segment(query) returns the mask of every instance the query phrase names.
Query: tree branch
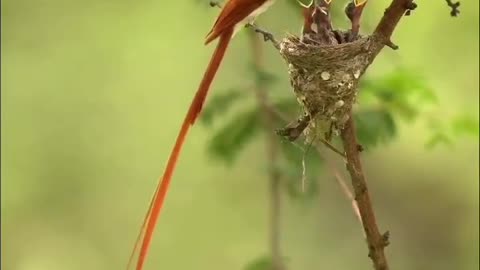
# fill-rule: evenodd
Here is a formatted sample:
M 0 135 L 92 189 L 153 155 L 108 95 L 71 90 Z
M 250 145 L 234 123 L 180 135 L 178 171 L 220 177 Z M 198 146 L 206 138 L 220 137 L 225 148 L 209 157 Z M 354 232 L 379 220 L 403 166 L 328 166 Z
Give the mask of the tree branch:
M 388 270 L 389 268 L 384 249 L 388 244 L 389 232 L 381 234 L 378 228 L 366 181 L 361 162 L 355 126 L 352 112 L 350 110 L 348 119 L 341 133 L 341 137 L 347 157 L 347 169 L 349 172 L 360 214 L 369 249 L 369 256 L 372 260 L 376 270 Z M 389 7 L 388 7 L 373 34 L 373 38 L 379 41 L 380 46 L 371 46 L 370 64 L 372 62 L 384 46 L 393 44 L 390 40 L 394 30 L 402 17 L 410 11 L 415 9 L 418 6 L 411 0 L 393 0 Z
M 389 7 L 385 11 L 384 15 L 374 31 L 373 36 L 378 38 L 385 45 L 389 44 L 393 44 L 390 40 L 394 30 L 401 18 L 409 11 L 416 9 L 417 5 L 415 4 L 413 0 L 393 0 Z M 383 48 L 378 48 L 377 54 L 378 52 Z
M 389 269 L 387 261 L 384 252 L 384 248 L 388 243 L 388 233 L 382 235 L 379 231 L 369 193 L 364 173 L 361 164 L 354 122 L 352 114 L 341 133 L 341 136 L 347 158 L 347 169 L 349 172 L 360 214 L 369 249 L 369 256 L 372 260 L 376 270 L 385 270 Z
M 384 249 L 388 242 L 388 232 L 382 235 L 378 228 L 359 153 L 361 148 L 358 144 L 352 111 L 353 103 L 355 102 L 361 77 L 373 62 L 382 49 L 386 46 L 395 49 L 399 49 L 391 40 L 392 34 L 403 15 L 408 15 L 418 6 L 411 0 L 392 0 L 372 35 L 352 40 L 343 36 L 345 32 L 333 30 L 336 35 L 339 44 L 332 43 L 328 40 L 318 39 L 316 43 L 308 44 L 295 37 L 288 37 L 282 41 L 280 53 L 288 63 L 290 79 L 294 92 L 312 121 L 325 121 L 339 130 L 346 155 L 347 167 L 351 180 L 363 227 L 368 245 L 369 255 L 376 270 L 388 270 L 389 268 Z M 283 130 L 294 139 L 305 125 L 299 124 Z M 329 26 L 325 22 L 321 21 L 324 26 Z M 306 16 L 305 22 L 311 17 Z M 321 29 L 321 24 L 316 29 Z

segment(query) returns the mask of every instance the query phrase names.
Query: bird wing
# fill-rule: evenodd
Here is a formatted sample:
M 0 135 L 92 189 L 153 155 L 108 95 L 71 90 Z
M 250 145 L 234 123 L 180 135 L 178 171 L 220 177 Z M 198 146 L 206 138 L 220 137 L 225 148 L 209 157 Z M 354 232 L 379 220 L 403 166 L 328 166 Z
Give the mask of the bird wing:
M 214 40 L 218 37 L 227 29 L 233 28 L 236 24 L 240 22 L 246 18 L 254 11 L 258 8 L 262 6 L 267 0 L 229 0 L 225 5 L 222 10 L 212 28 L 208 34 L 206 38 L 205 44 L 207 44 Z

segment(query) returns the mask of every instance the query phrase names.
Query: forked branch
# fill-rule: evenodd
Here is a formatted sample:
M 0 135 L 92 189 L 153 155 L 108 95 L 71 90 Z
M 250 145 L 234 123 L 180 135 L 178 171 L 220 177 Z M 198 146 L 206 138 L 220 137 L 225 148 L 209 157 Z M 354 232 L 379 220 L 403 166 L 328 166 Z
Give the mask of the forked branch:
M 329 18 L 329 6 L 322 5 L 326 0 L 317 0 L 314 7 L 310 6 L 304 16 L 304 25 L 303 34 L 309 36 L 300 38 L 288 37 L 280 43 L 280 52 L 289 65 L 290 78 L 294 91 L 306 112 L 306 116 L 302 116 L 299 120 L 283 130 L 284 134 L 291 139 L 297 138 L 309 125 L 304 122 L 325 121 L 340 133 L 344 148 L 347 166 L 368 245 L 369 255 L 376 270 L 389 270 L 388 262 L 383 249 L 388 245 L 388 232 L 382 234 L 378 227 L 360 158 L 361 148 L 358 144 L 352 110 L 352 106 L 355 101 L 361 77 L 383 48 L 387 46 L 393 49 L 399 49 L 391 40 L 394 29 L 404 15 L 409 15 L 418 6 L 411 0 L 393 0 L 372 35 L 365 37 L 358 36 L 360 17 L 366 1 L 353 0 L 345 10 L 347 17 L 352 21 L 352 27 L 349 31 L 333 30 Z
M 450 15 L 453 17 L 457 17 L 458 16 L 460 12 L 459 8 L 460 4 L 460 2 L 454 2 L 451 0 L 446 0 L 447 4 L 451 9 Z

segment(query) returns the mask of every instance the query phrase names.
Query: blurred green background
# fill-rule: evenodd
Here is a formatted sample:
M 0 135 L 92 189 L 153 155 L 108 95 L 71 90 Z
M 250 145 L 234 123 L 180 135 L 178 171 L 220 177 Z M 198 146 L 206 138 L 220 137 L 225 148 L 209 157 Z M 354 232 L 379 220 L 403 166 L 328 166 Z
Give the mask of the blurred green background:
M 214 46 L 204 47 L 203 40 L 219 10 L 207 7 L 207 1 L 135 1 L 3 0 L 2 5 L 2 80 L 1 84 L 2 156 L 2 270 L 124 269 L 125 265 L 152 192 L 162 171 L 182 119 L 208 61 Z M 428 151 L 424 145 L 430 133 L 423 123 L 399 122 L 398 135 L 394 140 L 363 155 L 380 229 L 391 231 L 391 245 L 386 249 L 392 269 L 478 269 L 479 263 L 479 178 L 478 139 L 458 138 L 452 147 L 440 146 Z M 233 167 L 208 156 L 205 146 L 213 130 L 197 124 L 188 138 L 154 240 L 146 269 L 242 269 L 251 261 L 268 253 L 268 196 L 263 141 L 260 137 L 243 151 Z M 458 113 L 477 114 L 479 107 L 479 1 L 462 1 L 460 18 L 451 18 L 444 1 L 418 1 L 419 7 L 412 15 L 402 20 L 394 35 L 399 51 L 385 49 L 368 72 L 374 78 L 400 66 L 420 72 L 438 96 L 440 105 L 429 112 L 440 118 L 448 118 Z M 318 195 L 307 203 L 285 198 L 282 216 L 282 248 L 290 269 L 371 269 L 363 236 L 348 202 L 329 172 L 325 171 L 318 180 Z M 246 33 L 235 38 L 211 92 L 218 93 L 237 83 L 249 84 L 250 48 Z M 288 32 L 299 33 L 301 21 L 297 11 L 282 0 L 258 21 L 279 37 Z M 291 93 L 284 63 L 268 43 L 265 47 L 266 69 L 281 77 L 274 87 L 287 94 Z M 371 1 L 365 11 L 363 32 L 371 32 L 389 1 Z M 344 17 L 335 17 L 335 25 L 347 26 Z

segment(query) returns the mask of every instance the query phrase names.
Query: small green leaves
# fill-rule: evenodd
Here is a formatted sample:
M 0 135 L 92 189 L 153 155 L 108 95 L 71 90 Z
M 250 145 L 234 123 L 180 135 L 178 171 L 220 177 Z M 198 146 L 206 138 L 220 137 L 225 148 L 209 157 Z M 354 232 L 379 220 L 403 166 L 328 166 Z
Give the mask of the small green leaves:
M 201 115 L 201 120 L 203 124 L 207 125 L 211 125 L 217 116 L 223 115 L 240 100 L 246 97 L 246 90 L 235 89 L 231 89 L 221 94 L 217 94 L 210 99 L 204 108 Z
M 376 115 L 360 115 L 359 123 L 357 123 L 359 135 L 361 141 L 375 144 L 382 138 L 386 139 L 394 135 L 395 125 L 392 119 L 393 115 L 398 116 L 406 120 L 412 121 L 418 118 L 425 112 L 425 108 L 429 105 L 436 105 L 438 101 L 434 91 L 427 85 L 426 80 L 416 73 L 405 69 L 401 68 L 379 79 L 372 80 L 367 78 L 362 81 L 360 93 L 360 101 L 362 108 L 369 107 L 379 108 Z M 461 136 L 468 136 L 478 138 L 479 134 L 479 126 L 478 119 L 473 118 L 465 114 L 457 116 L 450 120 L 446 119 L 431 121 L 426 121 L 432 131 L 432 136 L 426 141 L 426 147 L 430 149 L 441 144 L 446 145 L 453 145 L 454 140 Z M 371 120 L 360 120 L 367 117 Z M 375 126 L 381 129 L 374 129 Z
M 235 116 L 222 128 L 213 136 L 209 144 L 209 151 L 212 155 L 229 163 L 233 162 L 240 150 L 249 142 L 250 142 L 261 129 L 261 123 L 258 109 L 254 109 L 246 112 L 240 113 Z
M 362 100 L 371 101 L 367 99 L 372 95 L 376 98 L 380 105 L 389 109 L 389 111 L 398 115 L 406 120 L 414 120 L 419 114 L 422 108 L 430 104 L 437 104 L 437 99 L 432 89 L 427 84 L 426 80 L 419 76 L 417 73 L 401 68 L 387 75 L 382 78 L 373 80 L 366 78 L 361 82 L 360 101 L 363 104 Z
M 293 97 L 289 96 L 289 97 L 281 99 L 277 102 L 275 103 L 274 108 L 280 112 L 289 116 L 291 116 L 302 113 L 301 112 L 301 108 L 300 110 L 299 103 Z M 285 121 L 289 121 L 289 119 L 281 119 Z
M 274 269 L 274 264 L 271 257 L 267 255 L 260 257 L 253 260 L 246 265 L 243 269 L 246 270 L 270 270 Z M 281 257 L 281 263 L 283 264 L 287 262 L 288 262 L 289 258 L 285 257 Z
M 259 69 L 253 62 L 248 70 L 254 78 L 255 80 L 255 85 L 258 87 L 262 88 L 268 86 L 272 84 L 278 80 L 278 77 L 274 74 L 267 71 L 263 69 Z
M 452 121 L 452 128 L 455 135 L 467 135 L 479 138 L 479 121 L 478 119 L 474 119 L 473 117 L 466 114 L 465 114 L 455 117 Z
M 268 256 L 262 256 L 264 257 L 260 257 L 250 262 L 244 269 L 245 270 L 271 270 L 272 268 L 272 261 L 270 257 Z
M 425 144 L 425 147 L 430 150 L 437 146 L 441 144 L 451 146 L 453 143 L 450 137 L 446 134 L 442 132 L 435 132 L 427 141 Z
M 386 110 L 365 110 L 357 113 L 354 116 L 356 123 L 358 138 L 360 143 L 364 146 L 375 146 L 382 142 L 386 142 L 392 138 L 396 133 L 396 125 L 394 120 L 390 112 Z
M 431 149 L 437 146 L 442 145 L 452 146 L 454 141 L 466 136 L 478 139 L 479 135 L 479 120 L 467 114 L 460 114 L 449 120 L 441 120 L 431 119 L 429 123 L 432 134 L 430 138 L 426 142 L 425 146 L 427 149 Z

